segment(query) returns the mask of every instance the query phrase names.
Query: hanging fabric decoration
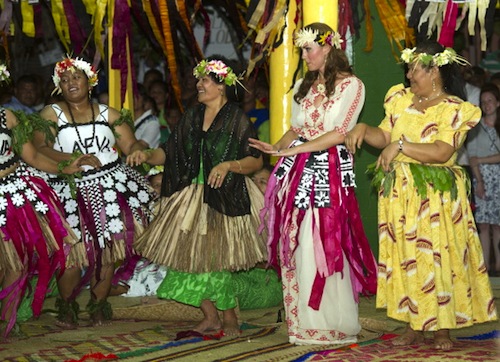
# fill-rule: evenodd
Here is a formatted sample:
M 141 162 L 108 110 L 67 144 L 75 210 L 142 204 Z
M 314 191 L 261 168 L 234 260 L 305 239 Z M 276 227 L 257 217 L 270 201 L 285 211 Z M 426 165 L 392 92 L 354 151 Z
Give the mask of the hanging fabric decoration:
M 52 0 L 51 5 L 51 12 L 52 16 L 59 39 L 64 47 L 67 54 L 71 53 L 69 45 L 71 40 L 70 39 L 69 28 L 67 20 L 64 11 L 63 0 Z
M 454 41 L 454 35 L 458 12 L 458 4 L 450 0 L 448 0 L 445 13 L 444 15 L 443 24 L 440 31 L 439 36 L 438 42 L 442 45 L 446 47 L 453 47 Z
M 170 71 L 172 87 L 174 91 L 175 98 L 181 110 L 182 109 L 181 94 L 181 90 L 178 77 L 177 66 L 176 54 L 173 40 L 171 24 L 169 12 L 169 7 L 175 6 L 175 1 L 168 0 L 166 1 L 160 1 L 158 5 L 159 5 L 159 9 L 162 26 L 164 42 L 167 53 L 167 63 Z
M 113 23 L 112 51 L 111 58 L 111 68 L 116 69 L 120 71 L 120 99 L 124 101 L 127 89 L 127 79 L 129 75 L 129 62 L 132 57 L 132 51 L 129 45 L 131 42 L 131 19 L 129 5 L 127 0 L 115 0 Z M 131 76 L 134 77 L 134 72 L 132 72 Z M 134 80 L 131 84 L 135 84 Z
M 71 0 L 63 0 L 63 5 L 66 18 L 68 25 L 72 48 L 75 54 L 81 54 L 84 48 L 85 40 L 86 36 L 82 28 L 79 18 L 76 13 L 73 4 Z
M 108 0 L 97 0 L 95 10 L 92 17 L 92 23 L 94 27 L 94 40 L 97 51 L 101 53 L 102 55 L 106 54 L 104 50 L 103 40 L 101 36 L 104 32 L 103 28 L 103 24 L 107 9 Z M 89 8 L 86 9 L 89 11 Z
M 154 12 L 150 0 L 143 0 L 143 9 L 145 12 L 152 30 L 155 38 L 159 44 L 162 50 L 164 55 L 167 56 L 167 52 L 162 32 L 161 26 L 157 20 L 156 16 L 154 14 L 160 13 L 156 7 Z
M 366 45 L 364 49 L 365 52 L 371 52 L 373 49 L 373 45 L 374 33 L 371 15 L 370 4 L 370 0 L 364 0 L 364 4 L 363 2 L 365 14 L 366 40 Z
M 353 16 L 351 7 L 350 0 L 338 0 L 338 15 L 339 13 L 337 32 L 342 36 L 340 37 L 344 40 L 341 44 L 341 49 L 346 51 L 348 31 L 349 29 L 351 34 L 354 34 L 355 32 L 353 21 Z
M 34 11 L 33 6 L 26 1 L 23 1 L 19 4 L 21 5 L 22 23 L 22 31 L 26 36 L 30 37 L 34 37 L 35 35 Z
M 414 32 L 407 25 L 404 8 L 398 0 L 375 0 L 376 8 L 377 6 L 379 16 L 390 42 L 394 57 L 399 60 L 399 53 L 406 47 L 413 47 L 415 42 Z

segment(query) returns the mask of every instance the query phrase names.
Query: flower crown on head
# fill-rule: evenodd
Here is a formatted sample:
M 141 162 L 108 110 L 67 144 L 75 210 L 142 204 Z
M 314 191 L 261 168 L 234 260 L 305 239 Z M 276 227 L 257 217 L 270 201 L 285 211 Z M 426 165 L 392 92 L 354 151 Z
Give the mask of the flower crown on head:
M 56 63 L 56 64 L 52 78 L 55 88 L 54 92 L 61 93 L 62 91 L 60 87 L 61 76 L 64 72 L 69 70 L 73 73 L 77 69 L 85 73 L 88 79 L 89 86 L 93 88 L 98 84 L 98 79 L 97 72 L 91 64 L 80 58 L 72 58 L 68 55 L 61 61 Z
M 295 35 L 294 40 L 296 47 L 302 47 L 308 43 L 316 42 L 318 44 L 322 46 L 326 44 L 336 48 L 336 49 L 340 49 L 343 41 L 339 33 L 338 32 L 328 31 L 324 33 L 321 33 L 317 30 L 309 28 L 301 28 Z
M 203 60 L 194 67 L 193 71 L 193 75 L 198 79 L 205 76 L 212 72 L 220 82 L 224 82 L 228 86 L 232 86 L 236 84 L 236 83 L 240 83 L 239 78 L 234 72 L 231 67 L 227 66 L 225 63 L 220 60 L 213 60 L 209 61 Z
M 403 50 L 401 54 L 401 60 L 408 64 L 414 62 L 421 63 L 427 66 L 435 66 L 440 67 L 449 64 L 456 63 L 460 65 L 469 65 L 470 63 L 463 57 L 457 54 L 455 50 L 451 48 L 445 48 L 445 50 L 439 53 L 433 55 L 422 52 L 417 54 L 415 46 L 414 48 L 408 48 Z
M 0 64 L 0 82 L 10 82 L 10 73 L 5 64 Z

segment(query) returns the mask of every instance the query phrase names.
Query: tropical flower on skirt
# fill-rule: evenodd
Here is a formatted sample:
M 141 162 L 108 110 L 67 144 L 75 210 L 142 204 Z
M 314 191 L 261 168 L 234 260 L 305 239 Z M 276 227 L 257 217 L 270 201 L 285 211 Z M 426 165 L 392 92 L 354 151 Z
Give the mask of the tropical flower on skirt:
M 47 205 L 43 202 L 42 201 L 38 201 L 35 206 L 35 210 L 40 213 L 45 214 L 49 209 Z

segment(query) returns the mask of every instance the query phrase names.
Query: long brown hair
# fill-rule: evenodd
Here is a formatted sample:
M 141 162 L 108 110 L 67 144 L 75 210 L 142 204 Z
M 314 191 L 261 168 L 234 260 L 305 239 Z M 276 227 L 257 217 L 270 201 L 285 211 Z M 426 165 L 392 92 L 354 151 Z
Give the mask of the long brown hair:
M 333 95 L 335 88 L 335 84 L 338 73 L 346 73 L 352 75 L 353 73 L 352 68 L 344 51 L 336 48 L 332 46 L 328 54 L 326 59 L 324 75 L 325 79 L 326 94 L 329 96 Z M 302 83 L 299 88 L 298 92 L 294 96 L 294 100 L 298 103 L 304 98 L 312 85 L 318 77 L 319 71 L 310 71 L 308 70 L 305 75 Z M 315 22 L 317 23 L 312 23 L 304 27 L 304 29 L 308 29 L 315 30 L 322 34 L 329 32 L 334 32 L 331 27 L 323 23 Z

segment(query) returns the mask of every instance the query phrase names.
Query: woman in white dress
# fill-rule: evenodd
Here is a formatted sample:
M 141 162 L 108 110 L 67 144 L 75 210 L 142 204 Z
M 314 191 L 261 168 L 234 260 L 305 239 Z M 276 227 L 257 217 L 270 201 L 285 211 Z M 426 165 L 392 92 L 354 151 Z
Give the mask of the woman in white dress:
M 266 195 L 266 220 L 268 231 L 269 262 L 273 265 L 281 267 L 286 315 L 290 342 L 298 344 L 317 344 L 352 343 L 361 329 L 358 319 L 358 293 L 373 294 L 376 289 L 376 264 L 363 229 L 354 190 L 353 158 L 343 144 L 345 135 L 356 123 L 364 102 L 365 91 L 363 83 L 354 75 L 345 54 L 340 48 L 341 38 L 328 25 L 314 22 L 297 32 L 295 44 L 302 49 L 302 59 L 307 63 L 308 71 L 294 86 L 294 101 L 292 107 L 291 128 L 274 146 L 257 140 L 251 140 L 251 145 L 262 151 L 275 156 L 282 156 L 269 180 Z

